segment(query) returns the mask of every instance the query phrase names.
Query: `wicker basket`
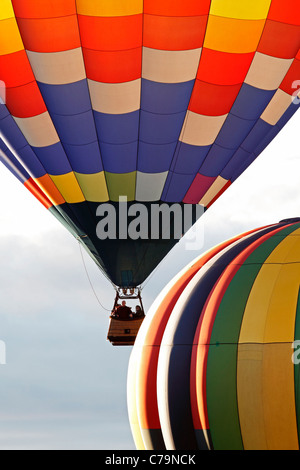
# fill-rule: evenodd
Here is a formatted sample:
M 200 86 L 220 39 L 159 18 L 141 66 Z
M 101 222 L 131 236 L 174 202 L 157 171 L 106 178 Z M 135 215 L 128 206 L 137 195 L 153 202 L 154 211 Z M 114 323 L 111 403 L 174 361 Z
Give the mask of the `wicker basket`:
M 141 325 L 143 321 L 144 317 L 136 319 L 128 320 L 122 320 L 111 318 L 109 328 L 107 339 L 114 345 L 133 345 L 138 332 Z

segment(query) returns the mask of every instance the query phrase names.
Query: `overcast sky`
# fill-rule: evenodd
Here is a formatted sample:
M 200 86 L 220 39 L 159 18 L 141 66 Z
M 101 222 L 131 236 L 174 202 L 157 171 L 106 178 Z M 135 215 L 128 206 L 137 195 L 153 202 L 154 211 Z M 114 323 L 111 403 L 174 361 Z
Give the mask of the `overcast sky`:
M 1 259 L 0 280 L 0 340 L 6 343 L 6 365 L 0 365 L 0 449 L 134 449 L 127 415 L 126 394 L 127 368 L 131 347 L 120 348 L 112 347 L 106 340 L 108 325 L 108 312 L 101 308 L 88 282 L 77 241 L 55 220 L 1 164 L 0 171 L 0 255 Z M 294 117 L 258 159 L 252 165 L 203 216 L 198 223 L 198 229 L 204 231 L 204 244 L 195 251 L 186 251 L 184 239 L 169 254 L 145 286 L 143 297 L 146 310 L 163 287 L 180 269 L 206 249 L 241 232 L 286 218 L 300 216 L 300 149 L 299 145 L 300 113 L 296 113 Z M 115 291 L 84 252 L 85 262 L 96 293 L 105 308 L 111 309 Z

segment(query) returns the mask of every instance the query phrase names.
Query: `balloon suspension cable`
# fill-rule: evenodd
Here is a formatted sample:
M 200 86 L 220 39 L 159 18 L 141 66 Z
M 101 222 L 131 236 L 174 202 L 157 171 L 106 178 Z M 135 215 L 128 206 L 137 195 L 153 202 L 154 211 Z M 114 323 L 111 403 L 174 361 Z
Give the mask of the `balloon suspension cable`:
M 105 311 L 111 312 L 111 309 L 108 309 L 105 307 L 103 305 L 100 301 L 98 296 L 97 295 L 93 286 L 89 275 L 88 272 L 84 258 L 81 245 L 79 238 L 78 241 L 81 257 L 84 267 L 86 274 L 92 290 L 98 302 L 102 309 L 107 310 Z M 116 291 L 116 288 L 113 284 L 113 286 Z
M 116 288 L 116 295 L 114 304 L 114 308 L 115 308 L 119 300 L 133 300 L 137 299 L 138 300 L 143 311 L 144 311 L 142 299 L 141 294 L 141 290 L 142 290 L 140 286 L 136 287 L 131 287 L 127 288 L 121 287 Z

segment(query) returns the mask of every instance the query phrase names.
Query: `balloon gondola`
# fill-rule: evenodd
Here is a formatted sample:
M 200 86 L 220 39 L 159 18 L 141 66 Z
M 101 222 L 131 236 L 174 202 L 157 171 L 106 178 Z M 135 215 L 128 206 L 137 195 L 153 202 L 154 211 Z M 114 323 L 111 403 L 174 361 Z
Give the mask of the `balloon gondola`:
M 133 288 L 129 289 L 119 288 L 116 291 L 116 295 L 112 313 L 110 317 L 110 324 L 107 339 L 115 346 L 132 346 L 134 343 L 139 330 L 145 316 L 144 311 L 140 288 Z M 128 308 L 126 305 L 127 300 L 131 301 L 134 300 L 139 303 L 135 312 Z M 125 314 L 120 316 L 120 309 L 122 309 L 122 304 L 124 304 Z
M 116 288 L 139 288 L 191 226 L 183 224 L 178 231 L 171 217 L 174 203 L 183 211 L 185 207 L 202 208 L 202 213 L 243 173 L 276 136 L 298 109 L 297 84 L 300 69 L 299 34 L 299 2 L 295 0 L 209 1 L 132 0 L 128 1 L 62 0 L 2 0 L 0 7 L 0 80 L 5 86 L 0 107 L 0 160 L 21 182 L 79 241 L 104 274 Z M 154 237 L 142 233 L 134 216 L 140 211 L 149 213 L 154 205 L 169 210 L 171 231 L 164 237 L 163 220 L 156 227 Z M 119 224 L 125 198 L 128 212 L 127 229 L 135 225 L 135 236 L 123 236 Z M 105 211 L 114 215 L 111 238 L 104 223 Z M 102 220 L 102 238 L 96 230 Z M 149 214 L 148 232 L 154 228 Z M 193 213 L 192 224 L 199 218 Z

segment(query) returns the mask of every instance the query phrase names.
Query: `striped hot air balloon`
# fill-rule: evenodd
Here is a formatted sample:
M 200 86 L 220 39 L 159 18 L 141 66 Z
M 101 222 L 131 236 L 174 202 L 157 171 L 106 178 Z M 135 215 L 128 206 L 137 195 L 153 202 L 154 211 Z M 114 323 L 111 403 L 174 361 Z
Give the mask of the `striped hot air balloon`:
M 129 204 L 137 202 L 147 207 L 153 203 L 199 205 L 205 209 L 250 165 L 272 140 L 297 110 L 300 72 L 300 13 L 298 0 L 17 0 L 0 0 L 0 85 L 5 84 L 5 104 L 0 105 L 1 159 L 29 190 L 79 238 L 95 261 L 116 286 L 133 287 L 141 284 L 178 240 L 173 238 L 152 240 L 138 239 L 99 240 L 96 234 L 96 210 L 99 205 L 109 203 L 118 211 L 119 197 L 125 197 Z
M 209 251 L 187 267 L 164 289 L 151 308 L 141 328 L 132 351 L 128 372 L 128 412 L 133 436 L 137 449 L 158 450 L 166 448 L 170 450 L 203 449 L 224 450 L 299 449 L 300 409 L 299 369 L 300 357 L 300 218 L 285 221 L 241 235 Z

